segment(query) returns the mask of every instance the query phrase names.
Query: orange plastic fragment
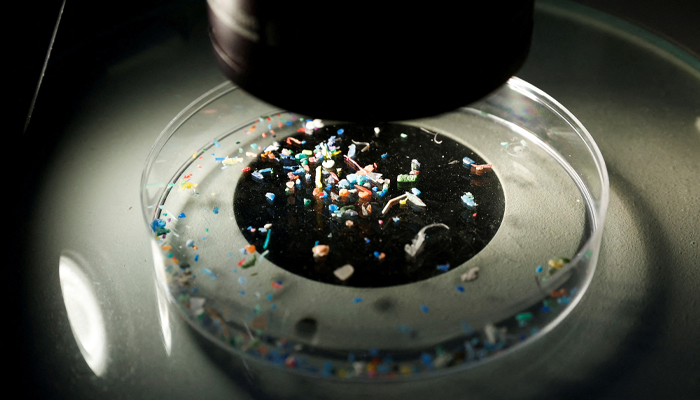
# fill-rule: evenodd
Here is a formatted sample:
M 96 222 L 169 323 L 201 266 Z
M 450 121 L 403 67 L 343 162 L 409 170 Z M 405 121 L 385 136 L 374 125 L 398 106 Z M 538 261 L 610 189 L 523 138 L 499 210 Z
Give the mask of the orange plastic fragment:
M 245 246 L 245 250 L 249 253 L 251 254 L 255 252 L 256 250 L 256 249 L 255 245 L 251 245 L 253 244 Z

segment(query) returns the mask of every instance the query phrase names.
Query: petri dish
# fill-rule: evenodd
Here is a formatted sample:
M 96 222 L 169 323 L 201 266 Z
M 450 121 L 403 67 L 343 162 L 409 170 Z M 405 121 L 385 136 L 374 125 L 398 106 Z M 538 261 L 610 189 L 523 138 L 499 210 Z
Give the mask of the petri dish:
M 471 368 L 508 354 L 542 337 L 568 315 L 584 294 L 595 272 L 610 188 L 604 161 L 591 136 L 575 117 L 550 96 L 521 79 L 514 78 L 482 101 L 436 117 L 376 124 L 360 124 L 315 119 L 275 108 L 226 82 L 205 93 L 176 116 L 161 133 L 147 158 L 141 182 L 142 209 L 152 247 L 157 285 L 180 316 L 201 336 L 225 351 L 296 373 L 327 379 L 370 381 L 434 375 Z

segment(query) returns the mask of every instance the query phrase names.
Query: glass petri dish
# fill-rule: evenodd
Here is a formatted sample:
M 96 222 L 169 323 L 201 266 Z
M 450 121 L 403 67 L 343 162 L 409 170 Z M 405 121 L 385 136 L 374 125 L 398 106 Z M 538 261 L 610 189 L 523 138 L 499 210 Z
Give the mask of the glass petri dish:
M 477 103 L 435 117 L 371 125 L 317 120 L 266 105 L 228 82 L 213 88 L 180 112 L 160 134 L 147 159 L 141 182 L 142 209 L 152 246 L 157 285 L 177 311 L 201 336 L 227 351 L 280 368 L 325 379 L 378 380 L 432 375 L 471 368 L 512 352 L 544 336 L 569 314 L 585 293 L 595 271 L 609 194 L 608 178 L 603 158 L 588 132 L 571 113 L 544 92 L 517 78 L 511 78 L 502 88 Z

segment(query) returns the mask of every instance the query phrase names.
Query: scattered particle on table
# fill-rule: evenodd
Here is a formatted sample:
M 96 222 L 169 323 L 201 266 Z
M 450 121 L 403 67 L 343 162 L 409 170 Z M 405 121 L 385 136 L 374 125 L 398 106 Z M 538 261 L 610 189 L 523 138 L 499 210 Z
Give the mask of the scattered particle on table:
M 216 214 L 220 213 L 219 212 L 219 207 L 214 207 L 213 209 L 213 213 Z
M 194 261 L 197 262 L 198 262 L 199 258 L 199 254 L 196 254 L 194 257 Z
M 422 312 L 427 313 L 429 312 L 429 308 L 425 305 L 421 305 L 420 308 L 420 309 Z
M 480 271 L 479 267 L 472 267 L 466 272 L 461 275 L 461 280 L 464 282 L 468 281 L 472 281 L 478 278 L 479 272 Z
M 355 297 L 353 300 L 354 303 L 359 303 L 363 301 L 363 299 L 359 297 Z
M 253 255 L 253 257 L 240 266 L 242 267 L 240 268 L 246 269 L 254 266 L 256 262 L 257 258 L 256 255 Z
M 247 278 L 246 278 L 242 276 L 240 276 L 237 281 L 241 285 L 245 285 L 247 281 Z

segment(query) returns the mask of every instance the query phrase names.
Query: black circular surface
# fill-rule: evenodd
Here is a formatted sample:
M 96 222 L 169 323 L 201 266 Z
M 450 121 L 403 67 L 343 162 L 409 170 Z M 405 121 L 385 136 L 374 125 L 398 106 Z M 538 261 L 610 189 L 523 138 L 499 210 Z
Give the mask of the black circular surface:
M 284 143 L 276 154 L 286 147 L 296 152 L 311 148 L 335 135 L 335 143 L 343 153 L 335 157 L 335 168 L 342 168 L 337 178 L 342 179 L 355 170 L 342 161 L 352 141 L 369 143 L 369 148 L 363 152 L 364 144 L 357 144 L 357 161 L 361 167 L 376 163 L 378 173 L 391 180 L 388 191 L 384 197 L 362 202 L 356 196 L 344 201 L 342 197 L 334 201 L 330 192 L 339 193 L 337 184 L 332 186 L 325 200 L 313 196 L 316 167 L 308 168 L 312 179 L 306 184 L 303 174 L 293 194 L 285 194 L 289 170 L 279 161 L 254 161 L 250 166 L 252 172 L 271 168 L 273 172 L 262 182 L 256 181 L 251 175 L 243 176 L 237 184 L 233 204 L 236 220 L 247 240 L 276 265 L 296 274 L 321 282 L 358 287 L 383 287 L 410 283 L 448 273 L 474 256 L 488 244 L 500 226 L 504 211 L 504 197 L 500 182 L 492 171 L 478 175 L 463 165 L 463 158 L 468 157 L 478 164 L 487 163 L 467 147 L 453 140 L 418 127 L 393 123 L 376 124 L 347 124 L 328 126 L 318 129 L 311 135 L 300 133 L 293 137 L 305 142 L 301 148 Z M 413 187 L 420 191 L 419 198 L 426 207 L 396 204 L 382 216 L 382 211 L 390 199 L 411 191 Z M 449 229 L 436 225 L 425 230 L 425 240 L 416 256 L 407 254 L 406 245 L 411 245 L 421 229 L 431 224 L 445 224 Z M 414 159 L 420 163 L 416 185 L 398 185 L 398 174 L 409 174 Z M 328 208 L 333 204 L 339 207 L 353 206 L 358 216 L 335 218 Z M 354 273 L 347 280 L 340 280 L 333 271 L 347 264 L 353 265 Z M 477 209 L 468 209 L 460 199 L 467 191 L 473 194 Z M 330 246 L 327 256 L 315 258 L 311 250 L 317 244 Z M 371 212 L 362 217 L 362 204 L 371 205 Z M 269 234 L 260 228 L 267 224 L 272 224 Z M 266 199 L 267 193 L 275 194 L 273 202 Z M 311 204 L 305 206 L 304 199 L 311 199 Z

